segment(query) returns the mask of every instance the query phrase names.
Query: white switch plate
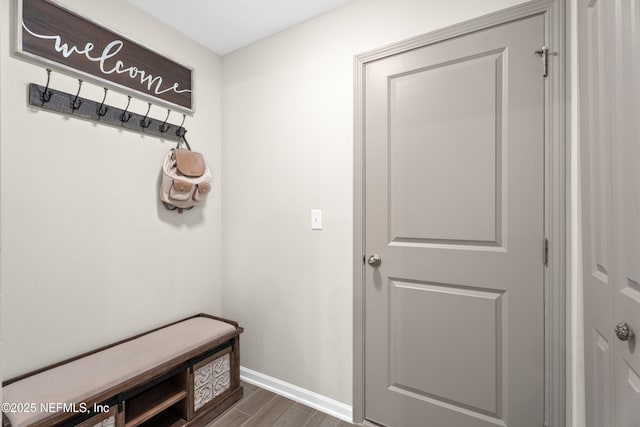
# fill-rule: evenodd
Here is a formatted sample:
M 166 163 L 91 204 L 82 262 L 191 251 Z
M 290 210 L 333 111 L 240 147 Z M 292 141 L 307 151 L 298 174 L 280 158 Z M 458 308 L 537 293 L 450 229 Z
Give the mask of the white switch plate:
M 313 209 L 315 210 L 311 210 L 311 229 L 314 230 L 321 230 L 322 228 L 322 211 L 318 209 Z

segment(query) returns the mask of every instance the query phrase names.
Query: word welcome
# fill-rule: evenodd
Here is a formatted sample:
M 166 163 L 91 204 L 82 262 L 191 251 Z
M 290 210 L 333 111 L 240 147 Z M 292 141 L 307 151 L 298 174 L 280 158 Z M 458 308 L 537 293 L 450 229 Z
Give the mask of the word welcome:
M 30 34 L 36 38 L 55 41 L 54 46 L 55 51 L 61 54 L 64 58 L 68 58 L 74 54 L 83 56 L 90 61 L 99 63 L 100 70 L 104 75 L 117 74 L 127 74 L 132 79 L 139 79 L 142 85 L 146 85 L 148 90 L 158 95 L 173 91 L 178 94 L 183 93 L 190 93 L 191 89 L 179 89 L 179 83 L 163 87 L 164 79 L 160 76 L 154 76 L 146 71 L 135 66 L 127 66 L 119 59 L 109 65 L 107 62 L 118 55 L 124 44 L 122 40 L 114 40 L 107 44 L 98 56 L 94 56 L 93 52 L 95 47 L 94 43 L 88 41 L 81 49 L 77 46 L 64 43 L 60 35 L 47 35 L 39 34 L 29 29 L 23 21 L 22 27 Z

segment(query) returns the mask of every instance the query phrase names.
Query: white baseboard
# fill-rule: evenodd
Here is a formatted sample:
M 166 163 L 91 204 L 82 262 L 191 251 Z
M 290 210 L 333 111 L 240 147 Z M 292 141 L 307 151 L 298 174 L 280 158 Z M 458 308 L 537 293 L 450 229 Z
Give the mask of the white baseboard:
M 345 421 L 352 423 L 353 417 L 353 407 L 343 403 L 319 394 L 261 373 L 241 366 L 240 369 L 240 378 L 244 381 L 285 397 Z

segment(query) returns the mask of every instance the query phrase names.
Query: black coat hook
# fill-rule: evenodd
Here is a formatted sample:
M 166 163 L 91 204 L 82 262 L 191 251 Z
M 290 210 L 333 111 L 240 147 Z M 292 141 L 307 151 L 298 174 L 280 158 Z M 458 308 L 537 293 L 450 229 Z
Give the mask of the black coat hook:
M 140 124 L 142 128 L 148 128 L 152 122 L 152 120 L 151 119 L 147 119 L 147 117 L 150 111 L 151 105 L 151 103 L 148 103 L 148 109 L 144 117 L 141 121 Z
M 167 117 L 166 117 L 164 122 L 160 125 L 159 129 L 160 133 L 164 134 L 165 133 L 171 128 L 171 125 L 167 125 L 167 121 L 170 115 L 171 111 L 172 110 L 168 109 Z
M 128 122 L 133 114 L 127 112 L 131 101 L 131 96 L 128 96 L 128 102 L 126 107 L 122 114 L 120 116 L 120 121 L 124 123 Z
M 71 105 L 71 109 L 75 111 L 79 109 L 82 103 L 82 99 L 78 99 L 83 81 L 82 79 L 78 79 L 79 85 L 77 93 L 75 97 L 72 101 L 70 107 Z
M 186 118 L 186 114 L 183 114 L 183 119 L 179 127 L 176 131 L 176 136 L 180 137 L 184 137 L 187 131 L 183 127 Z
M 109 108 L 104 106 L 104 102 L 105 102 L 108 90 L 107 88 L 104 88 L 104 95 L 103 99 L 101 103 L 97 108 L 96 110 L 96 114 L 100 117 L 101 117 L 105 116 Z
M 50 77 L 51 73 L 51 69 L 47 68 L 46 70 L 47 74 L 47 81 L 46 86 L 44 90 L 40 95 L 40 100 L 41 100 L 43 104 L 49 102 L 51 98 L 53 93 L 49 89 Z

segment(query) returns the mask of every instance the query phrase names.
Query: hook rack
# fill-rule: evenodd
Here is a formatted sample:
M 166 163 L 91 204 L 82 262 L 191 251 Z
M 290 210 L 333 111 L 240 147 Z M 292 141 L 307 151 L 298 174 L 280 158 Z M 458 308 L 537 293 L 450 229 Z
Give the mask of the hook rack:
M 167 122 L 169 114 L 162 125 L 158 128 L 150 127 L 153 119 L 147 118 L 151 108 L 150 102 L 145 116 L 128 112 L 131 96 L 124 110 L 105 104 L 107 92 L 106 87 L 102 103 L 79 97 L 83 81 L 79 79 L 78 91 L 75 95 L 48 88 L 49 77 L 46 88 L 32 82 L 29 86 L 29 104 L 42 109 L 110 125 L 122 129 L 133 131 L 174 141 L 182 141 L 186 130 L 180 126 L 178 130 L 182 129 L 185 132 L 178 136 L 178 132 L 167 132 L 171 126 L 176 126 Z

